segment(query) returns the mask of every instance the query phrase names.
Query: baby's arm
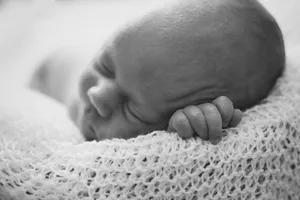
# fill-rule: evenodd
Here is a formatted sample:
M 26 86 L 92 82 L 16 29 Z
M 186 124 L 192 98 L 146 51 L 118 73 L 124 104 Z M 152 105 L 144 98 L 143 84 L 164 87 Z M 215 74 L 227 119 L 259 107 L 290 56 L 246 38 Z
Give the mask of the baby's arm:
M 74 52 L 66 50 L 57 51 L 42 62 L 38 67 L 34 73 L 30 83 L 31 88 L 41 92 L 57 100 L 66 105 L 68 104 L 71 98 L 77 91 L 78 79 L 84 66 L 80 60 L 76 57 Z
M 201 104 L 197 106 L 189 106 L 179 110 L 174 113 L 170 119 L 169 124 L 168 131 L 173 131 L 178 132 L 179 135 L 184 138 L 189 138 L 198 135 L 202 139 L 207 140 L 211 140 L 212 144 L 216 144 L 220 142 L 222 138 L 222 128 L 233 127 L 237 126 L 240 122 L 242 118 L 242 112 L 238 109 L 234 109 L 232 101 L 226 97 L 222 96 L 222 97 L 217 98 L 211 103 L 207 103 Z

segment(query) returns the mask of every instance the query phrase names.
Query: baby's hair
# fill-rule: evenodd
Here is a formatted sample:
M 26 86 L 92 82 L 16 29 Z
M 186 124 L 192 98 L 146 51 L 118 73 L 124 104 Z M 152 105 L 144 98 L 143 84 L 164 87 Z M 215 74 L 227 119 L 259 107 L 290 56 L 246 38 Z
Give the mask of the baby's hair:
M 215 50 L 220 50 L 219 47 L 224 47 L 224 51 L 233 52 L 233 53 L 222 52 L 215 56 L 216 62 L 214 65 L 218 73 L 222 73 L 226 76 L 235 76 L 233 80 L 227 79 L 223 82 L 227 85 L 228 90 L 223 94 L 229 97 L 234 103 L 235 107 L 242 109 L 252 107 L 268 95 L 274 86 L 278 78 L 283 74 L 285 67 L 285 50 L 283 36 L 281 31 L 276 21 L 264 7 L 260 3 L 255 0 L 212 0 L 217 4 L 224 4 L 217 6 L 216 10 L 221 16 L 224 11 L 226 19 L 224 21 L 228 20 L 228 29 L 220 30 L 220 34 L 226 34 L 228 40 L 224 42 L 224 46 L 220 46 Z M 212 99 L 216 97 L 221 94 L 216 94 Z

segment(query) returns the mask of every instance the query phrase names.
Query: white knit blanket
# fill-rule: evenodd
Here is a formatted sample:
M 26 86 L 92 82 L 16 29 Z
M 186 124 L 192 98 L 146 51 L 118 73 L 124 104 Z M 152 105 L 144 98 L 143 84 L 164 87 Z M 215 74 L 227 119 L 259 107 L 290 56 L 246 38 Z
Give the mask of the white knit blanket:
M 63 107 L 46 97 L 25 89 L 16 89 L 10 92 L 6 91 L 0 102 L 0 199 L 47 199 L 51 200 L 58 199 L 204 199 L 288 199 L 295 200 L 300 199 L 300 70 L 289 65 L 286 75 L 279 81 L 278 85 L 271 95 L 261 104 L 247 111 L 241 124 L 236 128 L 224 130 L 225 137 L 221 143 L 215 146 L 208 142 L 197 139 L 183 140 L 176 135 L 158 131 L 147 135 L 128 140 L 117 139 L 98 142 L 84 142 L 78 131 L 69 120 Z

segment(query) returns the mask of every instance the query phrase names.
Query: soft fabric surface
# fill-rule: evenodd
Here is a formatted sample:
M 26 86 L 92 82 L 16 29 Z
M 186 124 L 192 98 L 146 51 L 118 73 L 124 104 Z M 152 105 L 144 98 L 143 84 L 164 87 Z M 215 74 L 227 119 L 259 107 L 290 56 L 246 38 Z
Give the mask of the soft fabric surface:
M 98 142 L 83 142 L 82 138 L 68 118 L 63 107 L 48 98 L 24 89 L 11 91 L 7 96 L 1 99 L 0 112 L 0 189 L 2 199 L 157 199 L 300 199 L 300 92 L 299 69 L 289 66 L 287 73 L 270 96 L 261 104 L 247 111 L 240 126 L 224 131 L 224 140 L 219 144 L 214 146 L 207 142 L 197 139 L 183 140 L 176 135 L 158 131 L 147 135 L 128 140 L 115 139 Z

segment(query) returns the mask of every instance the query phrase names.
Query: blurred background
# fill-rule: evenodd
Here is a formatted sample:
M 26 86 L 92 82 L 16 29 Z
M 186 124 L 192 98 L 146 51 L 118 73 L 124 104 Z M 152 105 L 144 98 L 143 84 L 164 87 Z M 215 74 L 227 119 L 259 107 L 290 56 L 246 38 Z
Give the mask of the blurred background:
M 27 83 L 33 70 L 39 63 L 56 49 L 67 46 L 71 47 L 76 51 L 80 51 L 80 55 L 83 59 L 90 56 L 100 47 L 102 42 L 107 38 L 114 29 L 130 18 L 135 16 L 151 6 L 164 0 L 58 0 L 0 0 L 0 83 L 8 86 L 17 85 L 23 85 Z M 300 0 L 260 0 L 275 17 L 279 23 L 285 36 L 287 49 L 300 49 L 295 47 L 300 47 Z

